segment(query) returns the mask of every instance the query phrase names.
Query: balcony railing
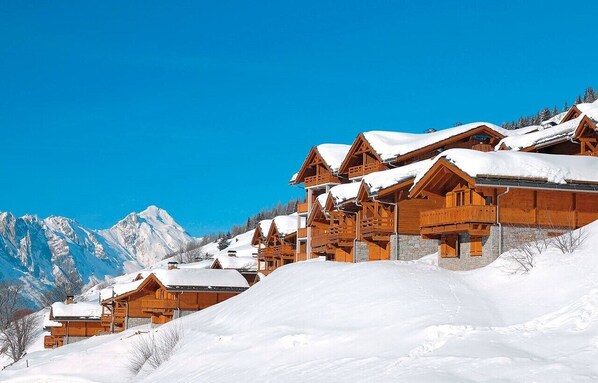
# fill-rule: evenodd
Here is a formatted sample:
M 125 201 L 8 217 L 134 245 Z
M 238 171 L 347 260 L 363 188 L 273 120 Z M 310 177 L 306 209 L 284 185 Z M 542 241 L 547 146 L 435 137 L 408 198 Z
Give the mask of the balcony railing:
M 63 344 L 63 339 L 62 337 L 44 336 L 44 348 L 49 349 L 53 349 L 51 348 L 62 346 Z
M 307 238 L 307 228 L 299 228 L 297 234 L 298 232 L 298 238 Z
M 142 311 L 158 311 L 171 310 L 176 308 L 177 303 L 175 300 L 157 299 L 144 299 L 141 301 Z
M 356 236 L 356 231 L 354 226 L 348 226 L 334 225 L 330 227 L 330 236 L 329 234 L 330 243 L 337 246 L 341 246 L 350 245 L 354 240 Z
M 330 242 L 328 229 L 324 231 L 317 232 L 312 234 L 311 241 L 311 248 L 313 252 L 319 253 L 323 253 L 328 251 L 328 246 Z
M 463 206 L 453 207 L 422 212 L 420 216 L 420 224 L 421 228 L 426 228 L 445 225 L 452 225 L 468 223 L 480 223 L 491 224 L 496 221 L 496 210 L 494 206 L 484 206 L 470 205 L 468 206 Z
M 394 223 L 394 219 L 390 217 L 379 217 L 377 218 L 370 218 L 362 220 L 361 225 L 361 235 L 365 238 L 379 239 L 376 237 L 386 237 L 395 232 Z
M 285 245 L 270 246 L 263 249 L 258 249 L 258 259 L 261 255 L 264 258 L 294 258 L 295 254 L 295 249 L 290 245 L 285 244 Z
M 363 176 L 376 171 L 386 170 L 385 166 L 380 163 L 375 162 L 373 163 L 355 166 L 349 168 L 349 178 L 354 178 Z
M 330 183 L 338 183 L 338 180 L 330 173 L 325 173 L 323 174 L 319 174 L 312 176 L 305 177 L 304 184 L 307 187 L 313 186 Z
M 297 213 L 300 214 L 307 213 L 308 211 L 308 203 L 306 202 L 302 203 L 297 204 Z

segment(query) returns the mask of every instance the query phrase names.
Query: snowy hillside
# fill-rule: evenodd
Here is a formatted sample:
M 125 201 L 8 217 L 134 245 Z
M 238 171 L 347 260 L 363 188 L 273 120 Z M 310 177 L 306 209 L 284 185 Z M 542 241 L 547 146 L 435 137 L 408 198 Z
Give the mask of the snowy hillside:
M 16 217 L 10 213 L 0 213 L 0 281 L 14 282 L 18 281 L 31 305 L 38 305 L 43 293 L 62 283 L 73 283 L 77 285 L 92 285 L 107 278 L 140 269 L 150 265 L 160 259 L 166 254 L 179 249 L 182 245 L 192 239 L 164 210 L 151 206 L 140 214 L 132 213 L 110 229 L 99 231 L 91 230 L 68 218 L 53 216 L 43 219 L 33 216 Z
M 598 243 L 598 222 L 588 226 L 589 237 L 577 251 L 566 255 L 551 248 L 537 257 L 536 267 L 526 274 L 512 274 L 510 260 L 504 256 L 485 268 L 464 272 L 455 272 L 438 268 L 427 259 L 410 262 L 374 262 L 351 264 L 328 262 L 301 262 L 280 268 L 246 292 L 225 302 L 158 328 L 156 337 L 174 325 L 183 329 L 184 337 L 169 360 L 155 370 L 151 369 L 134 378 L 126 369 L 138 328 L 114 335 L 96 337 L 51 351 L 32 352 L 22 361 L 0 373 L 0 380 L 12 382 L 112 382 L 116 381 L 171 382 L 240 382 L 250 380 L 276 382 L 477 382 L 486 381 L 515 382 L 585 382 L 598 380 L 598 258 L 595 253 Z

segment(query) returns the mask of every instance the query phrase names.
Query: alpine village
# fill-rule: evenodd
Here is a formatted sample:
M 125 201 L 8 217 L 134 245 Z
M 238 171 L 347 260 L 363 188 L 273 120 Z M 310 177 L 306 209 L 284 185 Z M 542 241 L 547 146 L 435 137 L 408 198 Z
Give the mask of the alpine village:
M 130 279 L 101 290 L 98 302 L 76 302 L 71 295 L 63 302 L 54 303 L 43 325 L 46 332 L 44 348 L 54 348 L 102 334 L 113 333 L 144 324 L 157 326 L 224 301 L 247 290 L 280 268 L 292 263 L 317 261 L 354 263 L 386 260 L 410 261 L 434 254 L 440 267 L 451 270 L 470 270 L 487 266 L 522 240 L 533 241 L 538 232 L 547 237 L 555 237 L 598 220 L 598 101 L 578 104 L 538 124 L 508 130 L 486 122 L 476 122 L 419 134 L 390 131 L 368 131 L 360 133 L 351 144 L 320 144 L 313 146 L 290 180 L 292 186 L 302 185 L 306 195 L 295 213 L 260 221 L 250 237 L 252 257 L 239 257 L 234 250 L 229 250 L 226 257 L 182 264 L 171 259 L 163 268 L 140 272 Z

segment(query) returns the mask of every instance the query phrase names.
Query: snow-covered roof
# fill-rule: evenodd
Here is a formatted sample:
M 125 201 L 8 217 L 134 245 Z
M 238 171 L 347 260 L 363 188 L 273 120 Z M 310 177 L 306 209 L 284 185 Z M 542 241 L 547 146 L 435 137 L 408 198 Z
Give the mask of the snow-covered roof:
M 534 146 L 539 146 L 562 141 L 572 138 L 583 116 L 573 119 L 561 124 L 526 134 L 520 135 L 514 135 L 504 138 L 497 144 L 495 149 L 499 150 L 503 145 L 511 150 L 519 150 Z
M 440 154 L 432 161 L 428 167 L 420 172 L 416 178 L 415 183 L 416 185 L 435 163 L 443 159 L 451 163 L 472 178 L 485 177 L 491 178 L 524 179 L 536 181 L 540 180 L 550 183 L 563 185 L 576 182 L 587 183 L 598 183 L 598 158 L 590 156 L 578 156 L 547 154 L 531 152 L 502 151 L 490 152 L 483 152 L 466 149 L 450 149 Z
M 575 105 L 579 110 L 580 111 L 585 114 L 590 118 L 595 121 L 598 121 L 598 100 L 597 100 L 592 103 L 582 103 Z
M 529 125 L 531 126 L 527 126 L 516 129 L 509 130 L 510 133 L 508 137 L 513 136 L 527 134 L 531 133 L 536 131 L 545 129 L 545 125 Z
M 565 111 L 557 114 L 549 119 L 541 122 L 543 126 L 555 124 L 560 124 L 563 118 L 567 113 L 567 111 Z
M 292 214 L 285 216 L 278 216 L 273 219 L 273 223 L 276 227 L 277 230 L 280 235 L 286 235 L 291 234 L 296 232 L 298 228 L 298 219 L 296 214 Z M 301 217 L 301 223 L 303 228 L 305 221 L 305 217 Z
M 298 172 L 297 172 L 295 173 L 294 173 L 289 181 L 290 184 L 296 183 L 295 182 L 298 176 Z
M 103 300 L 122 295 L 130 292 L 136 290 L 143 281 L 147 275 L 149 275 L 148 271 L 142 278 L 136 281 L 126 283 L 122 283 L 116 284 L 110 287 L 102 289 L 100 292 L 100 299 Z
M 52 315 L 54 319 L 70 318 L 91 319 L 100 319 L 102 311 L 102 307 L 99 303 L 85 302 L 77 302 L 69 304 L 66 304 L 62 302 L 56 302 L 52 304 L 51 309 Z
M 262 236 L 266 236 L 268 233 L 270 229 L 271 223 L 272 225 L 272 220 L 270 219 L 266 219 L 259 222 L 258 225 L 262 234 Z
M 217 257 L 217 259 L 223 269 L 230 269 L 246 271 L 257 271 L 257 259 L 250 257 L 225 256 Z
M 329 192 L 325 193 L 323 193 L 319 195 L 316 197 L 316 201 L 318 202 L 321 207 L 324 207 L 326 203 L 327 197 L 328 199 Z M 339 184 L 338 186 L 340 186 Z
M 381 190 L 414 178 L 424 169 L 427 169 L 434 159 L 428 159 L 400 167 L 383 171 L 375 172 L 367 175 L 362 179 L 362 183 L 367 187 L 370 195 L 375 195 Z
M 50 310 L 49 310 L 44 314 L 43 321 L 43 328 L 56 327 L 61 327 L 62 325 L 62 323 L 54 321 L 50 319 Z
M 158 280 L 166 287 L 174 288 L 179 287 L 218 287 L 241 288 L 248 288 L 249 286 L 245 278 L 237 270 L 203 269 L 187 268 L 189 269 L 178 269 L 164 270 L 166 269 L 155 270 L 153 273 Z
M 501 135 L 506 136 L 510 135 L 509 131 L 490 123 L 484 122 L 475 122 L 458 126 L 429 133 L 411 133 L 380 131 L 374 131 L 364 132 L 363 135 L 373 149 L 380 157 L 384 161 L 389 161 L 399 156 L 404 155 L 425 147 L 478 128 L 481 126 L 486 126 Z
M 356 198 L 358 194 L 360 183 L 358 182 L 354 182 L 352 183 L 343 184 L 332 187 L 329 191 L 329 194 L 333 200 L 335 205 L 338 206 L 345 202 Z
M 316 149 L 324 161 L 329 167 L 333 172 L 337 172 L 340 166 L 344 160 L 347 154 L 351 147 L 350 145 L 340 144 L 321 144 L 316 146 Z

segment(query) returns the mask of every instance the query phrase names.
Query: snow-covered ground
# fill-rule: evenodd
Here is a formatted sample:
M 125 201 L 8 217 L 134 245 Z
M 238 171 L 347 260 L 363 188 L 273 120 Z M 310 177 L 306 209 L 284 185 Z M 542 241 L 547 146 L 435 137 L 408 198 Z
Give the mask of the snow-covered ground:
M 374 262 L 355 264 L 327 262 L 303 262 L 282 267 L 245 292 L 222 303 L 158 328 L 156 336 L 174 326 L 182 328 L 185 336 L 169 360 L 156 369 L 135 377 L 127 370 L 136 328 L 120 334 L 96 337 L 51 351 L 30 352 L 24 360 L 0 372 L 0 381 L 17 382 L 195 382 L 442 382 L 586 382 L 598 380 L 598 222 L 588 226 L 589 237 L 575 253 L 566 255 L 552 249 L 537 257 L 537 266 L 528 274 L 511 274 L 509 260 L 503 257 L 486 268 L 465 272 L 457 272 L 440 269 L 427 259 L 411 262 Z

